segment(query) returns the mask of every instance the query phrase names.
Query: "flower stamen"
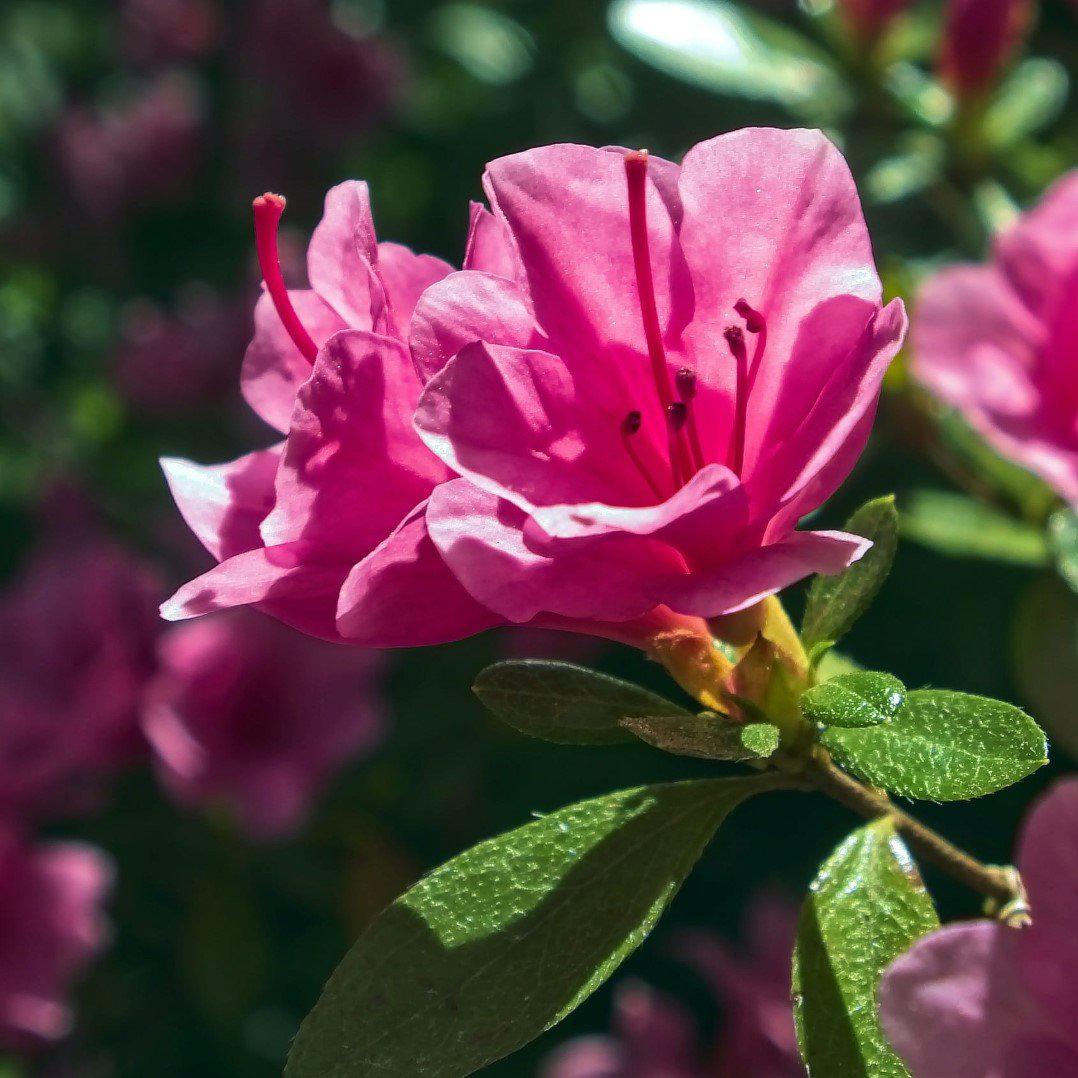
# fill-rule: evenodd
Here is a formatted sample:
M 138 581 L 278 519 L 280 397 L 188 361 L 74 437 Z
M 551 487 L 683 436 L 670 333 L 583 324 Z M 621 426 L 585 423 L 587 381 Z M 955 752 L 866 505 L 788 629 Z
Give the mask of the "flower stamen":
M 724 336 L 735 360 L 736 371 L 734 422 L 732 428 L 729 455 L 732 469 L 740 478 L 743 468 L 744 462 L 749 366 L 743 331 L 739 326 L 730 326 L 724 332 Z
M 738 300 L 734 307 L 735 311 L 744 319 L 747 331 L 755 335 L 757 339 L 749 374 L 749 386 L 754 385 L 760 363 L 766 349 L 767 337 L 767 328 L 766 321 L 761 313 L 752 307 L 743 298 Z
M 633 438 L 640 430 L 642 423 L 642 414 L 638 411 L 631 411 L 626 416 L 621 425 L 621 433 L 624 446 L 630 459 L 651 490 L 657 500 L 663 501 L 664 497 L 660 487 L 641 458 L 633 442 Z
M 278 247 L 278 226 L 286 204 L 285 199 L 278 194 L 266 193 L 253 200 L 254 224 L 257 254 L 264 282 L 281 322 L 292 341 L 309 363 L 313 364 L 318 352 L 317 346 L 301 322 L 290 299 L 281 271 Z
M 687 419 L 686 428 L 692 453 L 694 466 L 694 472 L 703 469 L 705 462 L 695 412 L 692 403 L 696 396 L 697 380 L 695 372 L 687 367 L 683 367 L 678 370 L 675 379 L 675 384 L 681 401 L 686 409 Z
M 627 182 L 630 237 L 642 322 L 655 385 L 664 414 L 675 402 L 669 378 L 667 361 L 657 307 L 650 256 L 646 207 L 648 155 L 646 150 L 627 152 L 623 158 Z M 682 432 L 671 430 L 670 461 L 675 486 L 679 488 L 694 472 L 688 446 Z

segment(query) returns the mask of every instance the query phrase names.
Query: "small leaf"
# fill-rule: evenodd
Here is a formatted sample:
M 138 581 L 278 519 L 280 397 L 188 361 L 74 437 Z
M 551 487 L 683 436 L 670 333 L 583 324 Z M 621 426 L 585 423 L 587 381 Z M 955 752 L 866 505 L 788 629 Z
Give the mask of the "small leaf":
M 1047 559 L 1046 545 L 1041 529 L 1011 517 L 999 510 L 960 494 L 938 491 L 923 490 L 914 493 L 904 507 L 901 518 L 902 535 L 948 556 L 980 558 L 1028 566 L 1044 565 Z
M 1060 114 L 1066 103 L 1069 87 L 1067 69 L 1055 60 L 1044 58 L 1028 58 L 1016 66 L 999 90 L 984 116 L 982 129 L 985 139 L 997 149 L 1006 149 L 1051 123 Z
M 986 795 L 1021 780 L 1046 763 L 1046 741 L 1040 727 L 1018 707 L 999 701 L 946 690 L 918 690 L 907 693 L 904 704 L 888 724 L 861 729 L 827 728 L 819 739 L 841 765 L 869 782 L 903 796 L 940 801 L 960 800 Z
M 889 573 L 897 545 L 898 520 L 893 496 L 887 496 L 867 502 L 851 516 L 844 526 L 845 531 L 870 539 L 874 543 L 862 558 L 840 574 L 831 577 L 819 576 L 814 578 L 808 594 L 802 628 L 804 645 L 808 648 L 823 640 L 837 641 L 868 608 Z
M 608 24 L 613 38 L 643 61 L 676 78 L 717 93 L 776 103 L 793 113 L 820 121 L 834 119 L 850 106 L 850 94 L 825 53 L 803 37 L 765 17 L 723 0 L 617 0 L 608 8 Z
M 1058 571 L 1063 579 L 1073 591 L 1078 592 L 1078 517 L 1071 509 L 1062 509 L 1053 514 L 1048 523 L 1048 537 Z
M 846 839 L 822 865 L 801 911 L 794 957 L 795 1022 L 801 1055 L 812 1075 L 908 1078 L 910 1072 L 889 1046 L 878 1019 L 876 996 L 879 980 L 885 968 L 920 937 L 939 927 L 938 917 L 907 849 L 895 833 L 893 821 L 883 818 L 861 828 Z
M 695 781 L 640 787 L 574 804 L 464 852 L 420 881 L 374 921 L 337 968 L 298 1034 L 285 1072 L 291 1078 L 415 1078 L 460 1078 L 509 1054 L 563 1018 L 596 989 L 645 938 L 725 816 L 746 797 L 779 784 L 772 775 L 751 778 Z
M 646 743 L 667 753 L 704 759 L 735 761 L 745 761 L 770 757 L 779 746 L 779 729 L 769 723 L 736 724 L 714 713 L 706 712 L 700 715 L 680 717 L 654 717 L 628 718 L 621 720 L 621 726 Z
M 691 713 L 659 696 L 633 684 L 569 663 L 538 660 L 515 660 L 495 664 L 481 671 L 472 687 L 484 705 L 503 721 L 526 735 L 558 743 L 596 745 L 631 742 L 633 737 L 618 725 L 623 718 L 652 717 L 687 718 Z
M 805 715 L 824 726 L 851 728 L 869 727 L 889 722 L 901 707 L 905 698 L 905 688 L 901 681 L 890 674 L 862 671 L 836 676 L 806 691 L 799 702 Z

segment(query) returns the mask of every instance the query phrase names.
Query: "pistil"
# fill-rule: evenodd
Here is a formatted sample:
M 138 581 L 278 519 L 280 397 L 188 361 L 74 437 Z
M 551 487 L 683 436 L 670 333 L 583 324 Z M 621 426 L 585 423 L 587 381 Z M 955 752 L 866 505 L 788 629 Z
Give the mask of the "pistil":
M 278 247 L 278 226 L 286 204 L 285 199 L 277 194 L 266 193 L 253 200 L 254 224 L 257 254 L 264 282 L 283 326 L 291 339 L 308 362 L 313 364 L 318 352 L 317 346 L 301 322 L 291 302 L 281 271 Z
M 677 429 L 669 417 L 670 406 L 676 403 L 670 382 L 668 367 L 657 308 L 650 256 L 646 207 L 648 155 L 646 150 L 626 152 L 624 162 L 627 182 L 630 238 L 645 340 L 651 364 L 653 380 L 667 422 L 671 472 L 675 488 L 679 489 L 695 473 L 687 440 L 683 431 L 684 423 Z

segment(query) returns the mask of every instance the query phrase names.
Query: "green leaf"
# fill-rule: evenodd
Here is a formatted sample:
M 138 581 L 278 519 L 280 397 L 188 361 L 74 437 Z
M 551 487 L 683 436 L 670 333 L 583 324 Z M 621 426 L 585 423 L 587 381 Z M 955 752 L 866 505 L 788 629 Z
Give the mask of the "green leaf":
M 745 761 L 769 757 L 778 749 L 780 735 L 778 728 L 768 723 L 737 724 L 709 711 L 702 714 L 673 717 L 647 717 L 621 719 L 621 726 L 646 743 L 669 753 L 697 758 L 730 761 Z
M 868 608 L 889 573 L 897 545 L 898 520 L 893 496 L 886 496 L 868 502 L 856 511 L 845 524 L 844 531 L 873 540 L 873 545 L 860 560 L 835 577 L 815 576 L 809 589 L 802 626 L 802 635 L 805 646 L 809 648 L 822 641 L 837 641 Z
M 768 18 L 721 0 L 614 0 L 608 11 L 608 24 L 613 38 L 641 60 L 676 78 L 720 94 L 773 102 L 793 113 L 822 122 L 832 121 L 849 108 L 851 96 L 825 53 L 804 38 Z
M 1063 579 L 1074 591 L 1078 593 L 1078 517 L 1071 509 L 1062 509 L 1053 514 L 1048 523 L 1048 537 L 1058 571 Z
M 1016 66 L 999 90 L 984 116 L 982 129 L 985 139 L 997 149 L 1004 149 L 1011 146 L 1046 126 L 1056 119 L 1065 106 L 1069 88 L 1067 69 L 1057 61 L 1045 58 L 1028 58 Z
M 861 671 L 836 676 L 807 690 L 800 699 L 800 705 L 805 715 L 821 725 L 846 728 L 868 727 L 890 722 L 905 700 L 905 687 L 900 680 L 889 674 Z
M 827 728 L 819 739 L 841 765 L 869 782 L 903 796 L 940 801 L 960 800 L 986 795 L 1021 780 L 1048 762 L 1046 740 L 1039 726 L 1019 708 L 1003 702 L 952 691 L 918 690 L 907 693 L 904 704 L 888 724 L 861 729 Z
M 815 678 L 818 684 L 839 676 L 850 673 L 858 672 L 864 669 L 858 662 L 847 654 L 828 649 L 815 660 Z
M 481 672 L 472 687 L 484 705 L 498 717 L 521 733 L 557 743 L 599 745 L 631 742 L 634 738 L 618 725 L 622 719 L 644 717 L 692 718 L 691 713 L 659 696 L 633 684 L 568 663 L 540 660 L 517 660 L 494 664 Z
M 315 1007 L 299 1029 L 285 1073 L 292 1078 L 375 1076 L 379 1078 L 458 1078 L 508 1055 L 560 1020 L 596 989 L 645 938 L 725 816 L 747 796 L 782 784 L 771 775 L 750 778 L 694 781 L 634 788 L 574 804 L 464 852 L 420 881 L 373 921 L 332 975 Z
M 801 911 L 794 957 L 795 1024 L 801 1054 L 812 1075 L 872 1078 L 908 1078 L 909 1071 L 886 1041 L 877 1013 L 876 994 L 882 971 L 920 937 L 940 926 L 935 909 L 908 851 L 895 832 L 893 821 L 883 818 L 861 828 L 846 839 L 822 865 Z
M 997 509 L 960 494 L 938 491 L 923 490 L 914 493 L 904 507 L 901 518 L 901 529 L 904 536 L 948 556 L 980 558 L 1028 566 L 1039 566 L 1046 563 L 1047 553 L 1045 539 L 1040 529 L 1016 519 Z

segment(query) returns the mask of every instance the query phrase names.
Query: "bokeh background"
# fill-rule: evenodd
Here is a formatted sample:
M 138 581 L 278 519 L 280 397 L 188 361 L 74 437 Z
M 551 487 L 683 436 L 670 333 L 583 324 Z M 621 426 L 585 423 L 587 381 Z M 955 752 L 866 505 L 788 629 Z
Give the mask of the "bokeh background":
M 289 196 L 282 242 L 286 279 L 302 284 L 302 254 L 328 185 L 353 176 L 370 182 L 378 234 L 458 263 L 484 161 L 533 145 L 562 140 L 644 146 L 669 157 L 718 132 L 750 124 L 823 126 L 844 149 L 857 177 L 887 290 L 913 300 L 923 275 L 948 261 L 982 258 L 991 234 L 1075 161 L 1078 113 L 1068 93 L 1078 54 L 1078 8 L 1046 0 L 982 109 L 959 122 L 935 76 L 941 4 L 912 5 L 878 50 L 865 49 L 826 0 L 723 3 L 700 0 L 334 0 L 8 0 L 0 6 L 0 566 L 0 811 L 11 860 L 0 885 L 0 1013 L 7 1075 L 256 1076 L 279 1074 L 290 1038 L 331 969 L 364 923 L 422 872 L 478 840 L 569 801 L 628 784 L 700 774 L 704 766 L 639 747 L 583 749 L 524 740 L 483 713 L 468 687 L 484 664 L 511 654 L 583 660 L 670 692 L 659 670 L 627 650 L 530 632 L 490 634 L 452 647 L 374 656 L 316 644 L 243 614 L 192 634 L 157 622 L 155 603 L 210 563 L 173 509 L 156 460 L 163 454 L 222 461 L 272 440 L 238 395 L 238 373 L 258 286 L 249 200 L 266 189 Z M 843 646 L 857 660 L 919 685 L 950 687 L 1021 702 L 1049 726 L 1057 744 L 1053 767 L 994 798 L 919 811 L 987 861 L 1007 861 L 1016 822 L 1039 787 L 1073 763 L 1078 627 L 1074 596 L 1019 532 L 978 559 L 942 553 L 922 491 L 976 487 L 980 448 L 908 384 L 901 359 L 891 374 L 876 433 L 858 471 L 822 516 L 833 526 L 864 498 L 892 491 L 922 513 L 882 595 Z M 774 794 L 748 803 L 727 823 L 657 931 L 617 977 L 560 1027 L 489 1073 L 537 1075 L 563 1041 L 609 1027 L 614 997 L 636 978 L 680 1001 L 708 1058 L 689 1074 L 723 1074 L 710 1052 L 743 1020 L 731 991 L 716 997 L 698 963 L 684 962 L 687 929 L 713 932 L 726 970 L 746 948 L 745 917 L 761 900 L 794 902 L 851 821 L 840 807 Z M 83 905 L 48 914 L 18 882 L 44 850 L 74 853 L 97 850 L 69 890 Z M 945 915 L 975 914 L 975 898 L 928 874 Z M 55 1008 L 27 1018 L 17 998 L 28 967 Z M 1039 488 L 1004 470 L 1022 516 L 1043 514 Z

